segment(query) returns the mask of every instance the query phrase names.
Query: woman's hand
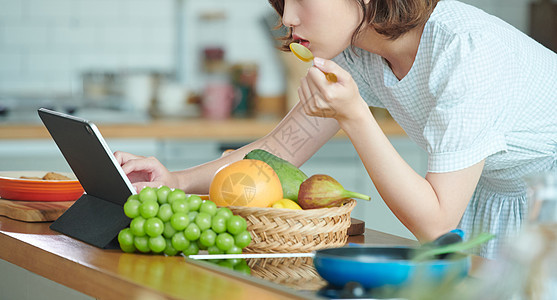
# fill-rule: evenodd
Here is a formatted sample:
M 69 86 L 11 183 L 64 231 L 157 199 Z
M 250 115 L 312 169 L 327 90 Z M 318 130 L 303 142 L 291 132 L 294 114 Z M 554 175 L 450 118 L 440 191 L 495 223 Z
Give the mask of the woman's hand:
M 349 119 L 359 114 L 363 110 L 369 110 L 368 106 L 361 97 L 357 86 L 350 74 L 332 61 L 319 58 L 314 58 L 314 66 L 309 69 L 308 73 L 301 81 L 298 93 L 301 102 L 307 115 L 319 117 L 334 118 L 340 123 L 344 120 Z M 334 73 L 337 77 L 337 83 L 328 82 L 323 72 Z
M 154 187 L 159 187 L 163 185 L 173 188 L 178 188 L 178 179 L 154 157 L 145 157 L 119 151 L 116 151 L 114 154 L 118 162 L 121 166 L 123 170 L 130 180 L 135 188 L 138 192 L 143 188 L 147 186 Z

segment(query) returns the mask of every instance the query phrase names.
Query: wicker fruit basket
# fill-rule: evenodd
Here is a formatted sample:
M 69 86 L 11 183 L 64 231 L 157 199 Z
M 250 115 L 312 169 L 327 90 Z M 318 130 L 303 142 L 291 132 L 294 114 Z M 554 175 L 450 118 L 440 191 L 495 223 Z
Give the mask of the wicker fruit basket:
M 319 249 L 343 246 L 347 240 L 347 231 L 351 224 L 350 214 L 356 204 L 355 200 L 351 199 L 339 207 L 300 210 L 229 206 L 232 212 L 245 218 L 247 222 L 247 228 L 252 237 L 252 242 L 244 250 L 245 252 L 258 253 L 310 252 Z

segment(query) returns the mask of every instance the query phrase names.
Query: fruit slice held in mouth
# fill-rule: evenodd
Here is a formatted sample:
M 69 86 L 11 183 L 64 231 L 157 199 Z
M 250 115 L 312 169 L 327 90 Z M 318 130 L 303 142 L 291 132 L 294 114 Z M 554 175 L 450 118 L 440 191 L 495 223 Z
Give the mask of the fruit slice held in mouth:
M 313 61 L 314 57 L 310 50 L 304 46 L 298 43 L 290 43 L 289 46 L 294 55 L 304 62 L 308 62 Z
M 289 46 L 290 50 L 294 53 L 294 55 L 304 62 L 308 62 L 313 61 L 314 57 L 310 50 L 306 47 L 301 44 L 297 43 L 290 43 Z M 325 75 L 328 81 L 333 82 L 337 82 L 337 78 L 335 74 L 331 73 L 323 72 Z

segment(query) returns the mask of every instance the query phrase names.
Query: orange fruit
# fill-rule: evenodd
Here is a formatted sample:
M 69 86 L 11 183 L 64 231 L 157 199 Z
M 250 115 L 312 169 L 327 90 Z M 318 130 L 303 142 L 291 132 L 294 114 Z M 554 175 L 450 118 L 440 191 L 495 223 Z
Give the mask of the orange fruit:
M 244 159 L 232 163 L 220 169 L 215 175 L 211 183 L 209 193 L 209 199 L 219 206 L 238 206 L 261 207 L 267 207 L 273 203 L 283 198 L 283 195 L 281 183 L 275 171 L 266 163 L 260 160 L 248 159 Z

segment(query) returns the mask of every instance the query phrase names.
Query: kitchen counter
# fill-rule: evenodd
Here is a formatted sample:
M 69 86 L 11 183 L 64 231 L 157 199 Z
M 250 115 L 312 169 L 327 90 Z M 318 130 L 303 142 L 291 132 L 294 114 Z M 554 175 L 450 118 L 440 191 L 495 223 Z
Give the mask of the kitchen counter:
M 159 120 L 155 119 L 147 122 L 128 124 L 105 124 L 95 122 L 102 134 L 106 138 L 177 138 L 216 139 L 222 140 L 245 139 L 256 139 L 265 135 L 271 131 L 278 123 L 278 121 L 270 121 L 250 119 L 233 119 L 218 121 L 203 119 L 165 120 Z M 46 139 L 50 137 L 49 133 L 42 124 L 0 124 L 0 139 Z M 378 121 L 386 135 L 397 136 L 405 136 L 406 134 L 398 124 L 392 119 L 385 119 Z M 346 136 L 341 131 L 337 136 Z
M 184 298 L 195 299 L 300 299 L 308 297 L 307 294 L 251 276 L 243 275 L 234 271 L 207 263 L 187 260 L 182 257 L 167 257 L 160 255 L 128 254 L 117 250 L 103 250 L 50 230 L 49 223 L 27 223 L 0 216 L 0 258 L 15 265 L 85 294 L 102 299 L 158 299 L 167 298 L 180 299 Z M 415 245 L 416 241 L 368 229 L 364 235 L 350 237 L 349 242 L 376 245 Z

